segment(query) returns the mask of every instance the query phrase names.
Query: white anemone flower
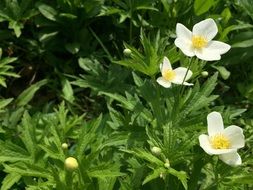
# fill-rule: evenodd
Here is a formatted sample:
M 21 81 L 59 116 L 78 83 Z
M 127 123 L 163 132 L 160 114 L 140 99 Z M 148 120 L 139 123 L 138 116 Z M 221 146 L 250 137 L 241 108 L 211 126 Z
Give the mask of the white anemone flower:
M 185 26 L 179 23 L 176 26 L 176 33 L 177 37 L 175 41 L 175 45 L 186 55 L 192 57 L 196 55 L 198 58 L 203 60 L 210 61 L 220 60 L 221 59 L 221 55 L 227 52 L 231 47 L 231 46 L 225 43 L 218 41 L 212 40 L 215 36 L 217 34 L 218 30 L 217 26 L 214 20 L 210 18 L 207 19 L 202 21 L 194 25 L 193 28 L 192 32 L 185 27 Z
M 211 112 L 207 117 L 208 131 L 208 135 L 203 134 L 199 136 L 199 142 L 201 147 L 207 154 L 212 155 L 218 155 L 221 160 L 227 164 L 233 166 L 241 165 L 242 161 L 240 156 L 237 152 L 238 149 L 244 147 L 245 141 L 244 135 L 243 134 L 243 130 L 239 127 L 234 125 L 228 126 L 228 127 L 224 129 L 223 120 L 221 114 L 217 112 Z
M 181 84 L 190 86 L 194 84 L 185 82 L 186 81 L 192 76 L 192 71 L 191 71 L 184 67 L 179 67 L 173 70 L 170 62 L 168 58 L 166 57 L 164 57 L 163 62 L 164 63 L 160 64 L 160 69 L 162 76 L 158 78 L 157 77 L 157 82 L 164 87 L 167 88 L 171 87 L 171 85 L 172 83 L 177 84 Z

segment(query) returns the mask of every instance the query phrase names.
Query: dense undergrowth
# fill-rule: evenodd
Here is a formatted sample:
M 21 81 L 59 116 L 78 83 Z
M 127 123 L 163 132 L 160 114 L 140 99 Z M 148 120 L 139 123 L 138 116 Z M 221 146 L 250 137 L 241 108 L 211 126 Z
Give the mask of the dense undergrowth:
M 44 190 L 50 189 L 81 190 L 149 190 L 168 189 L 179 190 L 183 189 L 222 190 L 228 189 L 249 190 L 253 188 L 252 168 L 253 164 L 252 150 L 253 146 L 253 110 L 253 6 L 251 0 L 99 0 L 0 0 L 0 130 L 0 144 L 1 190 L 13 189 Z M 207 133 L 207 116 L 214 111 L 221 113 L 225 126 L 236 125 L 242 128 L 245 139 L 245 146 L 237 152 L 241 155 L 242 163 L 235 167 L 223 162 L 217 155 L 209 155 L 200 147 L 199 136 Z M 176 28 L 178 22 L 190 29 L 197 23 L 211 17 L 217 25 L 218 31 L 215 39 L 231 45 L 231 49 L 218 60 L 209 61 L 187 56 L 173 43 L 177 37 Z M 193 73 L 189 81 L 193 86 L 184 86 L 177 83 L 168 88 L 159 85 L 156 80 L 161 76 L 159 66 L 163 61 L 167 56 L 173 68 L 182 67 Z

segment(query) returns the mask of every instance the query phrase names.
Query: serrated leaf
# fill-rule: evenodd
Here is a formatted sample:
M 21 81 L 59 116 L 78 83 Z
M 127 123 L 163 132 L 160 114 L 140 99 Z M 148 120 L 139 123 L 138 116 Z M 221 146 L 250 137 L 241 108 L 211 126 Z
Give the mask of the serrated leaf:
M 17 173 L 23 176 L 40 177 L 41 177 L 52 180 L 53 178 L 50 171 L 47 169 L 41 167 L 34 164 L 22 163 L 21 162 L 17 163 L 8 165 L 7 164 L 3 164 L 4 168 L 5 168 L 4 171 L 8 173 Z
M 187 181 L 187 177 L 188 179 L 186 172 L 182 171 L 178 171 L 172 168 L 168 168 L 167 173 L 168 173 L 178 178 L 181 182 L 185 190 L 189 189 L 188 188 Z
M 20 130 L 21 130 L 21 138 L 26 147 L 26 148 L 30 154 L 33 160 L 35 159 L 35 155 L 37 148 L 37 143 L 35 138 L 36 136 L 34 126 L 32 124 L 33 122 L 28 112 L 25 112 L 22 119 L 22 126 Z
M 136 148 L 132 150 L 121 150 L 123 151 L 134 155 L 145 160 L 149 161 L 149 162 L 154 164 L 157 165 L 163 166 L 164 164 L 164 162 L 159 159 L 155 156 L 149 152 L 141 148 Z
M 4 180 L 2 182 L 1 190 L 9 190 L 13 185 L 19 181 L 22 176 L 21 175 L 14 172 L 12 173 L 11 173 L 5 176 Z
M 87 127 L 83 127 L 80 133 L 79 138 L 80 139 L 77 144 L 76 151 L 77 158 L 80 159 L 82 158 L 83 152 L 89 143 L 90 143 L 95 139 L 96 135 L 96 133 L 95 132 L 101 123 L 102 119 L 102 115 L 100 115 L 97 119 L 90 124 L 90 129 L 88 133 L 87 131 Z
M 152 180 L 153 180 L 157 178 L 161 176 L 159 175 L 166 173 L 166 169 L 164 168 L 158 168 L 154 170 L 148 175 L 147 175 L 142 184 L 143 185 L 147 183 Z
M 103 179 L 114 177 L 118 177 L 123 175 L 125 174 L 118 171 L 113 171 L 109 169 L 99 169 L 101 170 L 88 171 L 88 175 L 91 177 L 93 177 Z

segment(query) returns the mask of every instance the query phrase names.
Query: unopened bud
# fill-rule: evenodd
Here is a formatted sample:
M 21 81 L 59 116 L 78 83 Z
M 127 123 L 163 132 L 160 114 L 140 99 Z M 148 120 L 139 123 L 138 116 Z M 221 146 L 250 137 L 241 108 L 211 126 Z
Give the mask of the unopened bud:
M 161 149 L 158 147 L 152 147 L 151 152 L 156 155 L 160 155 L 161 153 Z
M 78 167 L 78 163 L 76 159 L 77 158 L 71 157 L 67 157 L 69 158 L 65 159 L 64 165 L 65 165 L 66 170 L 71 171 L 71 172 L 76 170 Z
M 166 168 L 170 168 L 170 163 L 168 159 L 167 158 L 164 165 Z
M 166 174 L 162 173 L 160 173 L 160 178 L 164 180 L 165 180 L 166 176 Z
M 62 146 L 63 151 L 64 150 L 68 149 L 68 144 L 66 143 L 62 143 L 61 148 Z
M 204 77 L 206 77 L 210 74 L 206 71 L 202 71 L 204 72 L 201 72 L 201 75 Z
M 127 48 L 123 50 L 123 54 L 127 57 L 129 57 L 131 55 L 132 51 L 129 49 Z

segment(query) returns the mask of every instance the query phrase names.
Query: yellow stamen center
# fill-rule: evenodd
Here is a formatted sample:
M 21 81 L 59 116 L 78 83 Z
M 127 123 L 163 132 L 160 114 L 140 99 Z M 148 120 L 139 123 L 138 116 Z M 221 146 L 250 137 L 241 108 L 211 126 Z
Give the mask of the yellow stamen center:
M 193 47 L 199 49 L 205 47 L 207 44 L 207 39 L 206 38 L 202 36 L 194 35 L 192 38 L 192 43 Z
M 165 70 L 162 74 L 163 78 L 168 81 L 170 81 L 174 79 L 176 75 L 175 71 L 171 70 L 167 69 L 169 70 Z
M 214 136 L 212 136 L 210 142 L 211 140 L 211 144 L 214 149 L 229 149 L 231 145 L 231 144 L 229 140 L 225 135 L 221 134 L 217 134 Z

